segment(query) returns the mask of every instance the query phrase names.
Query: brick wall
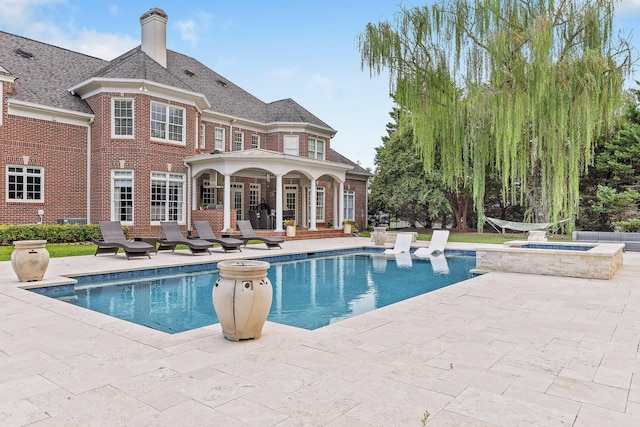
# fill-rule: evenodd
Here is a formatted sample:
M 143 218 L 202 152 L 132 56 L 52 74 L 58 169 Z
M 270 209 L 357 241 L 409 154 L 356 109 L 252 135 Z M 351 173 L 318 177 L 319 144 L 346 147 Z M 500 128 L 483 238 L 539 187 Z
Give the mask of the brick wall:
M 0 141 L 2 164 L 0 171 L 0 224 L 16 224 L 35 223 L 39 221 L 38 210 L 44 210 L 44 224 L 55 224 L 58 218 L 72 217 L 77 218 L 85 218 L 87 211 L 87 198 L 86 187 L 87 173 L 86 162 L 87 131 L 86 127 L 22 117 L 7 114 L 6 97 L 2 103 L 3 120 L 0 129 Z M 7 202 L 6 165 L 43 167 L 43 202 Z M 12 85 L 5 83 L 4 94 L 10 93 Z

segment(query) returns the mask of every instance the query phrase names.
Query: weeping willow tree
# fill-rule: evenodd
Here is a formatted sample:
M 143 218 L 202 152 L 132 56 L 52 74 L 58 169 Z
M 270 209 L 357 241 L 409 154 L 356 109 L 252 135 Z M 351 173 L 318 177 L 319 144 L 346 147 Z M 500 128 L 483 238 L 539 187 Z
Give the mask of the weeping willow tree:
M 627 41 L 613 35 L 613 1 L 597 0 L 450 0 L 441 0 L 429 7 L 400 9 L 393 22 L 370 23 L 358 37 L 362 68 L 377 76 L 387 69 L 390 77 L 390 88 L 396 102 L 410 113 L 406 117 L 413 128 L 414 141 L 427 171 L 433 170 L 437 152 L 440 157 L 439 167 L 445 183 L 451 190 L 471 185 L 480 229 L 482 225 L 485 176 L 493 169 L 500 177 L 503 199 L 527 205 L 532 211 L 530 220 L 545 221 L 574 216 L 578 211 L 580 176 L 592 162 L 595 139 L 612 125 L 622 98 L 624 77 L 632 70 L 631 48 Z

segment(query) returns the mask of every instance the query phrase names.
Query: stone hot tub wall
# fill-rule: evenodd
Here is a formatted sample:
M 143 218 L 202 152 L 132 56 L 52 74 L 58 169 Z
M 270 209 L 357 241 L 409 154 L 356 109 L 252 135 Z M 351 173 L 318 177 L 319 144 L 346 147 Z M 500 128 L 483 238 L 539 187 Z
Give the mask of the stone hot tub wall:
M 611 279 L 623 263 L 623 244 L 592 244 L 593 248 L 587 251 L 548 249 L 535 249 L 521 248 L 520 246 L 529 243 L 525 241 L 507 242 L 502 246 L 476 246 L 476 269 L 482 271 L 499 271 L 584 278 Z M 574 246 L 579 245 L 574 242 L 567 246 Z M 552 245 L 559 246 L 558 242 Z

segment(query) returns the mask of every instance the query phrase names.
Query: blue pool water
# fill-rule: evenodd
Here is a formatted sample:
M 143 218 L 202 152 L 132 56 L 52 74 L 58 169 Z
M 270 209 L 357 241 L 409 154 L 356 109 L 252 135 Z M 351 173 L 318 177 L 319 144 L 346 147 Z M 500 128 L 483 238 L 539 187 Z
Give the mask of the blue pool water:
M 445 270 L 425 260 L 388 257 L 381 254 L 361 252 L 327 256 L 313 256 L 291 261 L 272 262 L 268 274 L 273 287 L 273 301 L 268 320 L 279 323 L 311 330 L 425 293 L 472 277 L 469 271 L 475 267 L 475 256 L 447 256 Z M 141 273 L 125 274 L 126 278 L 121 277 L 122 273 L 100 276 L 99 283 L 92 277 L 79 277 L 72 294 L 59 297 L 66 302 L 169 333 L 176 333 L 212 324 L 218 323 L 211 299 L 213 284 L 218 277 L 218 270 L 188 272 L 190 267 L 184 267 L 184 271 L 176 272 L 174 267 L 167 276 L 161 269 L 156 269 L 150 277 L 138 277 Z M 49 296 L 53 296 L 55 290 L 50 290 Z
M 594 245 L 571 245 L 567 244 L 563 245 L 555 244 L 540 244 L 530 243 L 521 246 L 522 248 L 535 249 L 561 250 L 582 251 L 587 251 L 595 247 Z

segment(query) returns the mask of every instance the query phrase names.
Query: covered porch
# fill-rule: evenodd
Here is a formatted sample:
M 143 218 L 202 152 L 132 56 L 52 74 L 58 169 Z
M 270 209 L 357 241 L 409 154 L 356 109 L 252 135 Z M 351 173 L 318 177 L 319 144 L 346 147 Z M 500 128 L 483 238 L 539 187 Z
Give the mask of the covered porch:
M 315 233 L 320 228 L 342 229 L 344 217 L 344 186 L 346 173 L 353 167 L 342 163 L 306 158 L 260 149 L 213 153 L 184 159 L 188 170 L 188 198 L 191 208 L 186 214 L 189 229 L 194 217 L 206 216 L 213 227 L 221 232 L 233 231 L 237 220 L 250 220 L 255 229 L 284 232 L 284 220 L 291 220 L 300 227 Z M 209 211 L 204 213 L 199 210 Z

